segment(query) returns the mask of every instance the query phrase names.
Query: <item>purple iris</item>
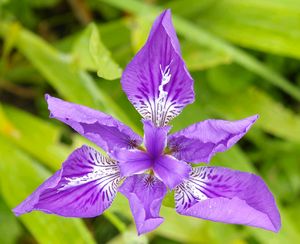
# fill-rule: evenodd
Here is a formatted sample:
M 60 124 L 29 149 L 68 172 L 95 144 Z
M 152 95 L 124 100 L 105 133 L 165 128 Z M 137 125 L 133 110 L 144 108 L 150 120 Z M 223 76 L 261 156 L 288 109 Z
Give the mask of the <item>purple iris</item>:
M 194 101 L 193 81 L 181 57 L 180 46 L 172 23 L 170 10 L 166 10 L 155 20 L 147 42 L 129 64 L 123 74 L 121 81 L 123 89 L 131 102 L 143 118 L 144 138 L 142 138 L 125 125 L 111 116 L 89 108 L 71 103 L 46 95 L 50 116 L 63 122 L 107 152 L 108 157 L 87 146 L 76 149 L 63 164 L 61 169 L 48 179 L 24 201 L 13 210 L 15 214 L 19 215 L 36 210 L 68 217 L 94 217 L 103 213 L 111 204 L 118 190 L 128 198 L 138 233 L 142 234 L 154 230 L 164 221 L 159 215 L 160 207 L 168 189 L 174 191 L 177 213 L 215 221 L 253 226 L 277 232 L 280 228 L 281 222 L 274 198 L 261 178 L 252 174 L 219 167 L 192 167 L 190 163 L 208 162 L 215 153 L 225 151 L 235 144 L 250 128 L 259 116 L 253 116 L 239 121 L 208 120 L 194 124 L 169 136 L 168 134 L 171 127 L 167 125 L 170 120 L 179 114 L 184 107 Z

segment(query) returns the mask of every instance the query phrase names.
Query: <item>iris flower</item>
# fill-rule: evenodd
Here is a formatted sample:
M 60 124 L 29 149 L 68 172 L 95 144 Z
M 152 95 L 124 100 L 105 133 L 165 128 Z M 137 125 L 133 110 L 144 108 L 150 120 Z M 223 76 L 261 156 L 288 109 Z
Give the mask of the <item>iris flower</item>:
M 142 138 L 127 126 L 111 116 L 84 106 L 71 103 L 46 95 L 50 116 L 63 122 L 104 150 L 108 155 L 101 154 L 94 149 L 85 145 L 71 153 L 60 169 L 40 186 L 32 194 L 13 210 L 17 216 L 35 210 L 67 217 L 78 217 L 83 218 L 99 216 L 110 206 L 118 191 L 127 197 L 139 235 L 154 230 L 164 221 L 159 214 L 162 202 L 168 191 L 174 191 L 176 210 L 179 214 L 220 222 L 253 226 L 277 232 L 281 225 L 280 216 L 271 192 L 261 178 L 253 174 L 220 167 L 192 167 L 192 163 L 208 163 L 214 154 L 225 151 L 234 145 L 250 128 L 258 117 L 254 116 L 236 121 L 215 120 L 211 119 L 194 124 L 169 136 L 169 121 L 179 114 L 185 106 L 194 101 L 193 81 L 182 58 L 179 43 L 172 23 L 170 10 L 166 10 L 155 20 L 147 41 L 126 68 L 121 79 L 123 89 L 130 101 L 143 118 L 144 138 Z

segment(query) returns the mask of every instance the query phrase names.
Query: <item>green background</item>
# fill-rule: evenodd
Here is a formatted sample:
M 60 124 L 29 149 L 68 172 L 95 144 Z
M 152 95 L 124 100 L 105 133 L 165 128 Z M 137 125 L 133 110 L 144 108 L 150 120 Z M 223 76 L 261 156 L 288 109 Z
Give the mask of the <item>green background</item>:
M 142 1 L 132 0 L 0 0 L 0 224 L 0 243 L 165 243 L 169 244 L 178 243 L 300 243 L 300 115 L 300 0 L 176 0 L 172 1 L 146 0 Z M 153 20 L 165 8 L 171 8 L 173 15 L 173 21 L 180 40 L 183 56 L 195 82 L 196 102 L 185 109 L 182 114 L 172 121 L 173 131 L 207 118 L 217 118 L 235 120 L 256 114 L 260 115 L 259 120 L 242 140 L 230 150 L 213 158 L 212 164 L 255 173 L 261 175 L 275 196 L 282 218 L 282 229 L 278 234 L 255 228 L 217 223 L 177 215 L 169 206 L 173 204 L 171 196 L 165 200 L 161 212 L 166 221 L 156 230 L 144 236 L 137 237 L 127 200 L 119 194 L 109 211 L 97 218 L 84 220 L 70 219 L 35 212 L 15 218 L 10 209 L 18 204 L 52 173 L 57 170 L 70 152 L 87 141 L 62 123 L 48 118 L 48 112 L 44 97 L 45 93 L 88 106 L 111 114 L 141 133 L 140 117 L 128 101 L 121 89 L 120 76 L 125 66 L 142 46 L 146 39 Z

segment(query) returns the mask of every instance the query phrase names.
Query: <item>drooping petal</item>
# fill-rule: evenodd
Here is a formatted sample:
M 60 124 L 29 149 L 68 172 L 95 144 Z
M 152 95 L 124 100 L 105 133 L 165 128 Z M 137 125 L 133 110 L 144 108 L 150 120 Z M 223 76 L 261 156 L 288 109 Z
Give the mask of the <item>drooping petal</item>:
M 102 155 L 90 147 L 84 146 L 74 151 L 63 164 L 62 169 L 58 171 L 41 185 L 35 192 L 13 210 L 16 215 L 19 215 L 36 210 L 68 217 L 94 217 L 99 215 L 110 206 L 116 194 L 120 178 L 119 169 L 116 162 Z
M 156 160 L 153 166 L 153 170 L 156 176 L 166 185 L 171 189 L 172 189 L 182 182 L 183 180 L 188 178 L 190 173 L 191 169 L 190 165 L 182 161 L 180 161 L 173 157 L 169 155 L 163 155 Z
M 214 221 L 235 224 L 242 224 L 261 228 L 273 231 L 278 232 L 281 226 L 280 216 L 273 196 L 264 182 L 260 177 L 250 173 L 241 172 L 219 167 L 199 167 L 193 169 L 189 179 L 180 185 L 175 190 L 175 194 L 176 208 L 177 212 L 183 215 L 187 215 Z
M 127 178 L 119 189 L 120 192 L 128 198 L 130 206 L 135 222 L 137 230 L 139 235 L 153 230 L 159 226 L 163 222 L 163 218 L 159 216 L 159 213 L 162 201 L 167 192 L 165 185 L 163 183 L 153 176 L 145 174 L 137 175 Z
M 132 148 L 141 144 L 142 142 L 142 138 L 131 130 L 130 128 L 119 121 L 115 119 L 111 116 L 106 114 L 81 105 L 76 104 L 67 102 L 57 98 L 46 95 L 46 99 L 48 104 L 48 108 L 50 112 L 50 116 L 59 120 L 67 124 L 79 133 L 96 144 L 104 150 L 108 152 L 116 148 Z
M 119 166 L 122 178 L 124 176 L 130 176 L 134 174 L 138 174 L 143 172 L 151 167 L 152 163 L 152 161 L 149 156 L 149 154 L 143 151 L 137 150 L 127 150 L 123 149 L 125 150 L 118 150 L 111 153 L 110 156 L 119 162 Z
M 123 89 L 131 102 L 144 119 L 151 120 L 158 126 L 166 125 L 170 120 L 179 114 L 184 107 L 194 101 L 193 80 L 187 70 L 184 62 L 181 57 L 179 43 L 172 23 L 170 10 L 166 10 L 155 21 L 151 30 L 149 38 L 144 46 L 127 66 L 123 73 L 121 81 Z
M 167 126 L 161 127 L 157 127 L 149 120 L 145 120 L 143 121 L 144 125 L 144 143 L 148 153 L 154 158 L 158 157 L 158 156 L 162 155 L 164 149 L 167 143 L 167 135 L 171 127 Z
M 233 121 L 217 120 L 207 120 L 192 125 L 180 131 L 173 134 L 168 137 L 168 147 L 173 152 L 172 155 L 178 159 L 190 162 L 209 162 L 212 156 L 219 152 L 225 151 L 231 147 L 244 136 L 259 116 L 255 115 L 242 120 Z

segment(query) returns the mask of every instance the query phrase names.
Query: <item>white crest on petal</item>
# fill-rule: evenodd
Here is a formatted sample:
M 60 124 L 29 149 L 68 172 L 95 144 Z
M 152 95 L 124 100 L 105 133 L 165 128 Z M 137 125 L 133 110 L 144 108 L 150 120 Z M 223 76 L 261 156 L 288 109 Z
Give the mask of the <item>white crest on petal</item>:
M 161 64 L 159 67 L 161 75 L 161 79 L 160 84 L 158 88 L 158 97 L 151 98 L 149 97 L 144 99 L 140 99 L 137 101 L 133 101 L 133 104 L 138 111 L 144 119 L 150 120 L 157 126 L 163 126 L 167 125 L 169 121 L 175 117 L 180 113 L 182 108 L 186 105 L 180 104 L 175 100 L 171 97 L 169 97 L 169 93 L 165 90 L 165 86 L 171 81 L 172 75 L 170 66 L 172 62 L 163 68 Z
M 161 75 L 162 77 L 161 82 L 158 88 L 159 90 L 159 95 L 157 100 L 156 109 L 156 113 L 154 114 L 155 118 L 154 120 L 156 125 L 161 126 L 165 125 L 166 123 L 164 120 L 166 103 L 167 101 L 168 92 L 164 91 L 164 86 L 170 82 L 171 79 L 170 66 L 170 65 L 172 62 L 163 69 L 162 68 L 161 64 L 160 67 Z
M 176 208 L 179 212 L 189 207 L 196 202 L 208 199 L 208 196 L 204 194 L 203 189 L 206 185 L 206 172 L 202 171 L 202 170 L 201 166 L 197 168 L 193 168 L 193 169 L 188 180 L 186 180 L 175 188 L 175 196 Z

